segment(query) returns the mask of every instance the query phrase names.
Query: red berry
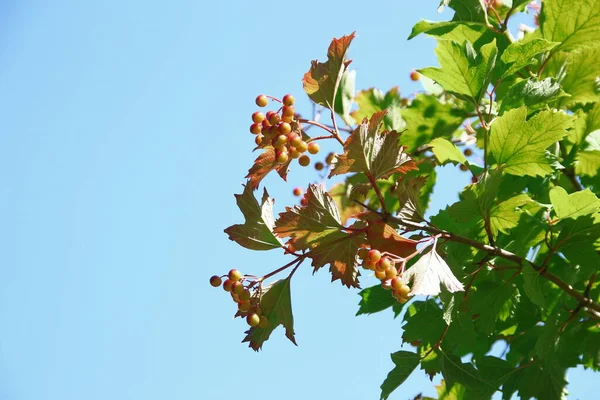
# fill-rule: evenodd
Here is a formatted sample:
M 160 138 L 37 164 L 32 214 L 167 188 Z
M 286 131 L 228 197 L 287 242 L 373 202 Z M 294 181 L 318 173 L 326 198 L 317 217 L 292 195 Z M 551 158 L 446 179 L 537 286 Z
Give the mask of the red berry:
M 232 286 L 232 292 L 239 296 L 245 289 L 243 285 L 240 281 L 235 281 Z
M 375 275 L 378 279 L 382 280 L 386 279 L 386 275 L 385 271 L 375 270 Z
M 242 276 L 241 272 L 239 270 L 235 269 L 231 269 L 228 274 L 229 279 L 234 282 L 237 281 L 241 280 Z
M 232 289 L 233 281 L 229 279 L 227 279 L 223 282 L 222 286 L 225 291 L 230 292 Z
M 281 121 L 279 114 L 275 113 L 273 113 L 268 119 L 270 124 L 275 126 L 276 125 Z
M 410 74 L 410 79 L 413 81 L 418 81 L 420 79 L 420 75 L 417 71 L 413 70 Z
M 391 268 L 393 264 L 392 260 L 389 257 L 385 256 L 378 261 L 378 262 L 384 270 Z
M 261 134 L 257 134 L 259 135 L 255 136 L 255 144 L 258 146 L 260 146 L 264 138 L 265 137 Z
M 210 278 L 210 284 L 214 287 L 219 287 L 222 283 L 222 281 L 220 277 L 215 275 Z
M 250 132 L 253 134 L 260 134 L 262 131 L 262 124 L 258 123 L 253 123 L 250 127 Z
M 290 94 L 286 94 L 283 98 L 282 101 L 285 107 L 286 106 L 291 106 L 294 104 L 295 100 L 294 96 Z
M 315 169 L 318 171 L 319 171 L 323 170 L 324 166 L 325 165 L 321 162 L 316 162 L 314 165 Z
M 308 199 L 305 197 L 303 197 L 300 202 L 301 205 L 305 207 L 308 206 Z
M 296 196 L 301 196 L 303 194 L 303 190 L 299 187 L 297 187 L 293 189 L 293 195 Z
M 307 155 L 303 155 L 298 158 L 298 160 L 299 164 L 304 167 L 308 166 L 310 163 L 310 159 Z
M 241 312 L 247 312 L 250 310 L 251 306 L 250 302 L 246 301 L 241 301 L 239 302 L 238 303 L 238 310 Z
M 369 260 L 376 263 L 377 262 L 381 259 L 381 255 L 380 251 L 375 249 L 370 249 L 367 255 Z
M 289 155 L 287 151 L 282 151 L 276 155 L 276 162 L 280 164 L 283 164 L 289 161 Z
M 285 122 L 281 122 L 278 126 L 278 130 L 280 134 L 286 135 L 290 133 L 291 131 L 291 126 L 289 123 Z
M 315 142 L 311 142 L 309 143 L 308 144 L 307 149 L 310 154 L 316 154 L 319 152 L 320 148 L 319 144 Z
M 293 117 L 295 113 L 295 108 L 292 106 L 284 106 L 282 109 L 282 117 Z
M 265 121 L 265 115 L 261 112 L 257 111 L 252 114 L 252 121 L 256 123 L 261 123 L 264 119 Z
M 265 107 L 268 103 L 268 98 L 264 95 L 260 94 L 262 95 L 257 96 L 255 100 L 257 106 L 261 107 Z

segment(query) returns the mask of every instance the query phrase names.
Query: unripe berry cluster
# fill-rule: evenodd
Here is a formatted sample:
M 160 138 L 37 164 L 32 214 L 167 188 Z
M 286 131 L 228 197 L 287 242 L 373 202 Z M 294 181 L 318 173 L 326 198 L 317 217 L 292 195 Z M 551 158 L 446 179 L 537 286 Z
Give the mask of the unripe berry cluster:
M 246 278 L 236 269 L 231 269 L 228 274 L 221 277 L 216 275 L 210 277 L 210 283 L 213 287 L 217 287 L 221 286 L 225 291 L 230 293 L 233 301 L 237 304 L 237 312 L 235 316 L 245 317 L 248 324 L 252 327 L 257 326 L 261 328 L 268 326 L 268 318 L 262 314 L 259 297 L 256 292 L 252 294 L 249 287 L 243 285 Z M 224 281 L 222 278 L 226 278 Z
M 271 145 L 275 150 L 275 161 L 279 164 L 285 164 L 291 159 L 298 159 L 300 166 L 307 166 L 311 163 L 309 156 L 303 153 L 317 154 L 320 149 L 318 143 L 307 141 L 300 128 L 294 106 L 295 98 L 290 94 L 286 94 L 281 100 L 263 95 L 259 95 L 256 99 L 256 103 L 259 107 L 263 107 L 267 106 L 269 98 L 281 104 L 281 107 L 275 111 L 271 110 L 264 113 L 257 111 L 252 114 L 252 123 L 250 126 L 250 132 L 255 135 L 255 143 L 260 149 Z
M 358 252 L 358 256 L 363 262 L 362 264 L 363 268 L 374 272 L 375 276 L 380 280 L 383 288 L 392 291 L 392 296 L 397 299 L 400 303 L 406 303 L 408 300 L 408 293 L 410 292 L 410 288 L 402 279 L 401 274 L 397 269 L 394 260 L 388 256 L 382 254 L 378 249 L 371 249 L 361 248 Z

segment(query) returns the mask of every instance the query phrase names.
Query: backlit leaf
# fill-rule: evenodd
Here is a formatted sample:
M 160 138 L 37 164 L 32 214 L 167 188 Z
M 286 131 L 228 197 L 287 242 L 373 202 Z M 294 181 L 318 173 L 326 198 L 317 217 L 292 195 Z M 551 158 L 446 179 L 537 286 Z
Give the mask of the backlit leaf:
M 347 60 L 346 55 L 349 47 L 355 36 L 355 32 L 351 34 L 337 39 L 333 39 L 329 47 L 327 55 L 328 59 L 326 62 L 322 63 L 316 60 L 312 61 L 310 70 L 304 74 L 303 80 L 303 87 L 308 96 L 316 103 L 331 109 L 334 107 L 336 94 L 338 93 L 338 87 L 343 75 L 351 61 Z
M 571 50 L 583 47 L 593 47 L 597 45 L 600 34 L 600 1 L 596 0 L 549 0 L 543 2 L 542 10 L 539 18 L 540 24 L 540 28 L 543 38 L 551 42 L 558 42 L 562 43 L 554 50 Z
M 399 351 L 390 355 L 395 366 L 394 369 L 391 370 L 381 386 L 381 394 L 380 399 L 383 400 L 387 399 L 392 392 L 396 389 L 406 380 L 419 364 L 420 358 L 418 355 L 412 352 L 404 351 Z
M 273 208 L 274 199 L 270 198 L 266 190 L 264 192 L 261 204 L 259 205 L 253 194 L 252 185 L 246 184 L 243 193 L 239 195 L 235 195 L 237 203 L 245 218 L 245 223 L 241 225 L 233 225 L 224 230 L 229 235 L 229 239 L 235 241 L 242 246 L 254 250 L 267 250 L 275 248 L 280 248 L 282 244 L 273 232 L 274 225 Z
M 403 280 L 407 282 L 412 282 L 411 291 L 408 295 L 438 295 L 441 289 L 440 284 L 449 292 L 464 291 L 464 287 L 460 281 L 455 277 L 447 263 L 439 255 L 436 250 L 434 245 L 429 252 L 421 256 L 421 258 L 403 274 Z
M 403 152 L 403 148 L 399 142 L 400 134 L 395 131 L 386 131 L 380 132 L 385 112 L 380 112 L 373 114 L 370 120 L 365 120 L 353 131 L 344 144 L 344 153 L 337 156 L 332 170 L 329 177 L 350 172 L 363 172 L 369 174 L 375 179 L 386 178 L 396 172 L 405 172 L 416 168 L 408 155 Z
M 260 350 L 265 341 L 269 338 L 274 329 L 281 325 L 285 328 L 285 336 L 296 345 L 293 324 L 293 317 L 291 303 L 291 298 L 290 285 L 291 277 L 286 279 L 279 280 L 262 289 L 262 295 L 260 299 L 260 303 L 263 313 L 268 319 L 268 326 L 264 328 L 256 327 L 252 327 L 246 332 L 246 336 L 242 342 L 249 342 L 249 347 L 256 351 Z

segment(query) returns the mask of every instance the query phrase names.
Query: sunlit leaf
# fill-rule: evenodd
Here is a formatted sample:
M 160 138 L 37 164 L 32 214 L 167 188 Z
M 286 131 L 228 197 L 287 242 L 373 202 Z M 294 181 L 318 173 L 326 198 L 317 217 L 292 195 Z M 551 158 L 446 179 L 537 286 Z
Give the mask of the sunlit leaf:
M 406 282 L 412 282 L 410 295 L 438 295 L 441 289 L 441 285 L 450 292 L 464 291 L 464 286 L 454 275 L 448 265 L 437 252 L 433 245 L 429 252 L 421 256 L 419 260 L 404 273 L 403 278 Z

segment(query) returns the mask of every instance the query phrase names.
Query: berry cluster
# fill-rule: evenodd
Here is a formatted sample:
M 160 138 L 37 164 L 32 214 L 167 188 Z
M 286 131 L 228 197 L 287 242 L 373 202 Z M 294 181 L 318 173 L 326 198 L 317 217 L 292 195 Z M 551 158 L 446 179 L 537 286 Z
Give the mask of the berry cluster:
M 256 103 L 259 107 L 266 107 L 269 101 L 269 98 L 281 104 L 281 107 L 275 111 L 271 110 L 264 113 L 257 111 L 252 114 L 252 119 L 253 123 L 250 126 L 250 132 L 255 135 L 255 143 L 260 148 L 271 146 L 276 150 L 275 156 L 277 164 L 284 164 L 288 162 L 290 158 L 294 159 L 298 159 L 298 163 L 302 166 L 308 166 L 310 163 L 310 157 L 303 153 L 317 154 L 321 148 L 317 142 L 311 142 L 309 137 L 304 135 L 299 125 L 294 106 L 295 98 L 290 94 L 286 94 L 282 100 L 272 97 L 264 95 L 257 96 Z
M 361 248 L 358 253 L 359 258 L 363 260 L 363 268 L 373 271 L 375 275 L 381 282 L 383 289 L 392 290 L 392 296 L 397 299 L 400 303 L 406 303 L 408 300 L 408 295 L 411 289 L 402 279 L 402 273 L 397 270 L 394 260 L 388 256 L 383 254 L 377 249 L 371 249 Z
M 262 314 L 258 292 L 256 291 L 252 294 L 249 287 L 243 285 L 246 278 L 236 269 L 231 269 L 228 274 L 221 277 L 216 275 L 210 277 L 210 284 L 214 287 L 222 286 L 225 291 L 230 293 L 233 300 L 237 305 L 238 310 L 235 316 L 245 317 L 248 324 L 252 327 L 256 327 L 263 328 L 268 326 L 268 320 L 266 316 Z M 226 278 L 223 282 L 222 278 Z

